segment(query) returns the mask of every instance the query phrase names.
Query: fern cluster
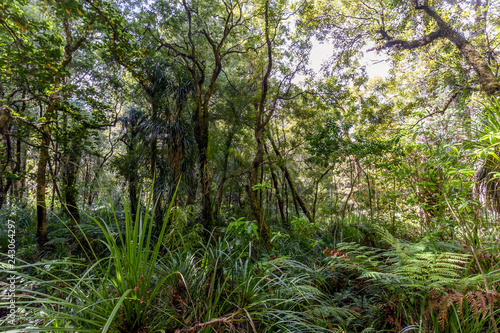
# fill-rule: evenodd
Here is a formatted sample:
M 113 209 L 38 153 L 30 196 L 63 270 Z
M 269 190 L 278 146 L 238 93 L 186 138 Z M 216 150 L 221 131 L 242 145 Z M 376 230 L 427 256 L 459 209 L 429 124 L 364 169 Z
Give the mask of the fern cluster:
M 391 236 L 387 231 L 380 229 L 379 235 L 392 247 L 388 250 L 384 250 L 363 246 L 356 243 L 340 243 L 338 249 L 349 253 L 348 258 L 337 258 L 331 257 L 330 261 L 335 265 L 357 270 L 360 274 L 360 278 L 368 279 L 373 283 L 396 293 L 401 292 L 406 293 L 410 290 L 418 294 L 427 293 L 432 290 L 439 290 L 452 287 L 459 279 L 464 268 L 471 259 L 470 255 L 461 253 L 432 251 L 426 239 L 418 243 L 406 243 Z
M 355 273 L 358 280 L 366 282 L 369 288 L 378 290 L 378 295 L 386 294 L 385 305 L 383 300 L 379 299 L 381 308 L 391 308 L 394 313 L 392 324 L 400 331 L 405 325 L 416 324 L 421 328 L 435 325 L 440 326 L 439 331 L 443 331 L 449 323 L 450 309 L 463 321 L 464 312 L 476 318 L 484 318 L 489 315 L 488 308 L 489 304 L 493 304 L 500 299 L 499 294 L 495 291 L 488 291 L 481 289 L 483 281 L 482 275 L 470 275 L 469 267 L 473 264 L 473 256 L 458 248 L 453 252 L 440 250 L 447 247 L 432 242 L 428 237 L 416 243 L 407 242 L 396 238 L 386 230 L 378 226 L 374 226 L 375 234 L 389 248 L 385 249 L 366 246 L 354 242 L 338 244 L 337 250 L 323 252 L 328 255 L 326 260 L 332 269 Z M 495 276 L 489 274 L 486 278 L 495 284 Z M 344 255 L 332 255 L 341 253 Z

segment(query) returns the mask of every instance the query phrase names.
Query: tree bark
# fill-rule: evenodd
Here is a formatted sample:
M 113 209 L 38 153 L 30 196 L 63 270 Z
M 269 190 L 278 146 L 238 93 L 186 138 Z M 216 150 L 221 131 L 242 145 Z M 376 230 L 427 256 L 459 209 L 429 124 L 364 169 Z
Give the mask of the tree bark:
M 454 29 L 446 22 L 442 18 L 432 7 L 428 5 L 426 0 L 422 6 L 418 0 L 413 0 L 416 10 L 421 10 L 437 24 L 438 30 L 431 33 L 418 40 L 408 41 L 391 39 L 385 30 L 379 28 L 378 32 L 383 36 L 383 39 L 388 40 L 385 44 L 378 46 L 372 49 L 382 49 L 391 47 L 397 49 L 414 49 L 431 43 L 435 40 L 443 38 L 447 39 L 455 45 L 461 53 L 465 60 L 472 66 L 478 77 L 481 88 L 487 96 L 498 96 L 500 93 L 500 81 L 495 75 L 491 69 L 487 61 L 481 54 L 461 33 Z
M 151 143 L 151 158 L 150 162 L 151 176 L 154 182 L 153 187 L 153 198 L 155 206 L 154 211 L 154 220 L 156 224 L 157 230 L 160 230 L 163 222 L 163 208 L 162 204 L 160 180 L 158 174 L 157 166 L 158 156 L 158 144 L 157 135 L 158 131 L 156 129 L 155 132 L 154 137 Z M 157 126 L 158 117 L 158 113 L 157 96 L 151 95 L 152 113 L 152 117 L 154 126 Z M 135 213 L 133 216 L 135 217 Z
M 24 174 L 23 169 L 24 164 L 23 161 L 23 153 L 21 137 L 21 130 L 18 124 L 16 131 L 16 149 L 15 154 L 16 166 L 16 170 L 18 174 L 16 179 L 13 184 L 13 195 L 17 202 L 20 203 L 23 197 L 23 192 L 24 188 L 22 179 L 24 179 Z M 1 204 L 0 207 L 1 210 Z
M 273 113 L 273 108 L 265 115 L 265 105 L 269 88 L 268 83 L 273 65 L 272 48 L 271 40 L 269 34 L 269 2 L 267 1 L 265 5 L 264 13 L 265 25 L 264 30 L 266 44 L 267 58 L 267 67 L 261 83 L 261 91 L 259 103 L 255 105 L 256 113 L 254 123 L 254 136 L 256 143 L 256 151 L 255 156 L 251 164 L 249 179 L 249 188 L 250 202 L 254 217 L 258 224 L 260 236 L 269 252 L 271 248 L 270 239 L 270 230 L 269 226 L 265 220 L 262 208 L 262 202 L 260 199 L 263 194 L 263 188 L 255 188 L 259 181 L 259 170 L 263 162 L 264 152 L 264 140 L 263 136 L 265 128 Z
M 71 219 L 72 226 L 75 227 L 80 223 L 80 216 L 77 202 L 78 196 L 77 179 L 79 170 L 82 151 L 80 143 L 75 139 L 73 139 L 66 156 L 63 174 L 63 185 L 62 189 L 65 207 Z
M 136 173 L 131 173 L 129 177 L 128 183 L 129 197 L 131 213 L 131 217 L 132 221 L 135 221 L 136 217 L 138 204 L 137 189 L 137 180 Z
M 206 231 L 210 232 L 215 228 L 212 211 L 211 190 L 210 172 L 209 168 L 208 147 L 209 140 L 208 127 L 198 121 L 195 126 L 195 137 L 197 144 L 199 157 L 198 158 L 199 165 L 202 211 L 202 223 Z
M 314 218 L 307 206 L 305 202 L 298 192 L 291 176 L 286 166 L 282 157 L 281 153 L 270 135 L 268 135 L 268 139 L 269 139 L 275 153 L 278 157 L 280 161 L 279 165 L 288 183 L 292 193 L 293 198 L 296 200 L 309 221 L 314 224 Z
M 40 248 L 44 246 L 47 240 L 47 218 L 46 195 L 46 169 L 49 159 L 49 148 L 51 137 L 51 132 L 48 124 L 44 123 L 42 127 L 42 135 L 37 173 L 37 188 L 36 195 L 37 217 L 37 241 Z M 66 44 L 64 50 L 64 55 L 62 60 L 59 64 L 61 68 L 67 68 L 71 62 L 73 54 L 82 44 L 85 40 L 87 36 L 82 36 L 79 40 L 74 43 L 73 42 L 68 19 L 64 18 L 63 23 L 66 35 Z M 54 82 L 54 91 L 49 97 L 49 103 L 44 115 L 47 120 L 50 120 L 59 102 L 59 91 L 62 80 L 61 76 L 56 76 Z
M 1 110 L 0 119 L 0 133 L 3 133 L 8 124 L 10 119 L 11 119 L 11 110 L 10 108 L 6 106 L 2 106 Z
M 332 165 L 323 173 L 315 183 L 314 198 L 312 210 L 312 216 L 313 220 L 315 220 L 316 214 L 316 210 L 318 198 L 319 185 L 322 179 L 333 169 L 334 165 Z
M 271 176 L 273 181 L 273 185 L 276 193 L 277 205 L 280 213 L 281 221 L 282 223 L 286 223 L 288 222 L 285 216 L 284 205 L 284 201 L 280 192 L 278 179 L 275 173 L 271 167 Z M 268 150 L 267 145 L 264 144 L 264 148 L 267 155 L 269 155 L 269 151 Z
M 12 156 L 12 150 L 10 137 L 7 132 L 10 126 L 11 110 L 6 105 L 1 108 L 2 113 L 0 115 L 0 209 L 1 209 L 6 200 L 8 192 L 12 184 L 12 177 L 7 177 L 5 180 L 5 173 L 11 168 Z
M 40 248 L 43 248 L 47 240 L 47 218 L 46 195 L 46 169 L 49 158 L 50 132 L 47 125 L 45 125 L 42 137 L 39 156 L 37 172 L 36 204 L 37 218 L 37 241 Z
M 224 186 L 227 179 L 227 173 L 229 157 L 230 149 L 235 133 L 234 132 L 230 132 L 224 146 L 224 161 L 222 174 L 222 178 L 218 188 L 215 205 L 214 214 L 214 221 L 218 221 L 220 209 L 222 202 L 223 198 Z
M 278 180 L 276 174 L 272 171 L 271 170 L 271 175 L 273 180 L 273 184 L 275 189 L 277 201 L 278 206 L 282 223 L 287 223 L 284 210 L 284 204 L 283 199 L 280 192 Z

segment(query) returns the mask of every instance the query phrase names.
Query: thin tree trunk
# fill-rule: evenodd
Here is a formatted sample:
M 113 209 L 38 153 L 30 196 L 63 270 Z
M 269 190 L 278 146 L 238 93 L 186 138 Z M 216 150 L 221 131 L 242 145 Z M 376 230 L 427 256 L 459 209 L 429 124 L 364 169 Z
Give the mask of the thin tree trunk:
M 37 190 L 36 194 L 37 216 L 37 239 L 39 247 L 43 247 L 47 240 L 47 220 L 46 197 L 46 167 L 49 160 L 49 149 L 51 133 L 47 124 L 44 124 L 42 130 L 42 136 L 39 159 L 37 173 Z M 86 40 L 86 35 L 82 36 L 79 40 L 74 43 L 71 34 L 69 20 L 65 17 L 63 24 L 66 35 L 66 44 L 64 48 L 64 55 L 62 60 L 59 64 L 61 68 L 67 68 L 71 62 L 73 54 L 81 45 Z M 54 83 L 54 91 L 49 97 L 49 101 L 48 106 L 44 115 L 50 120 L 55 109 L 59 101 L 59 90 L 62 80 L 61 76 L 56 76 Z
M 286 200 L 285 204 L 286 214 L 286 219 L 287 223 L 289 220 L 289 203 L 288 188 L 284 174 L 282 172 L 282 187 L 284 195 L 285 200 Z
M 227 179 L 227 173 L 229 158 L 230 149 L 234 136 L 234 132 L 230 132 L 224 146 L 224 161 L 222 174 L 222 178 L 218 188 L 215 205 L 214 214 L 214 221 L 218 221 L 220 209 L 222 203 L 224 190 L 224 186 Z
M 24 170 L 25 170 L 22 158 L 22 147 L 21 134 L 20 123 L 15 126 L 16 147 L 15 150 L 15 166 L 13 172 L 16 176 L 16 178 L 13 182 L 13 186 L 12 197 L 20 204 L 22 197 L 23 183 L 20 179 L 24 179 Z M 20 113 L 24 115 L 26 108 L 26 102 L 23 102 Z M 25 98 L 25 94 L 23 91 L 23 98 Z M 2 205 L 0 203 L 0 210 Z
M 4 149 L 0 150 L 0 184 L 0 210 L 7 199 L 7 195 L 11 186 L 13 182 L 12 177 L 8 177 L 4 184 L 4 172 L 12 170 L 12 149 L 11 142 L 10 138 L 8 134 L 4 135 L 0 132 L 0 144 L 3 140 Z
M 91 162 L 89 157 L 87 156 L 88 157 L 84 158 L 85 172 L 84 180 L 86 187 L 84 194 L 83 202 L 85 202 L 89 207 L 90 205 L 91 204 L 87 202 L 90 200 L 92 188 L 90 182 L 91 182 L 90 175 L 90 166 Z
M 2 143 L 3 149 L 0 149 L 0 210 L 7 199 L 7 195 L 12 184 L 12 177 L 10 177 L 4 182 L 4 176 L 5 172 L 11 168 L 12 156 L 12 150 L 10 137 L 7 132 L 11 126 L 10 122 L 11 116 L 11 110 L 6 106 L 2 106 L 2 112 L 0 115 L 0 143 Z
M 279 210 L 282 223 L 287 223 L 284 210 L 284 204 L 282 196 L 281 197 L 278 181 L 276 174 L 272 171 L 271 172 L 271 176 L 273 181 L 273 185 L 275 189 L 277 201 L 277 203 Z
M 293 198 L 295 199 L 310 222 L 314 224 L 314 218 L 307 206 L 305 202 L 298 192 L 296 188 L 292 178 L 285 164 L 281 154 L 275 143 L 269 134 L 268 137 L 275 153 L 279 157 L 280 161 L 279 165 L 288 183 L 292 193 Z
M 46 195 L 46 167 L 48 163 L 49 157 L 50 133 L 47 125 L 45 125 L 42 137 L 39 156 L 37 172 L 36 206 L 37 210 L 37 241 L 40 248 L 44 247 L 47 240 L 47 218 Z
M 23 188 L 21 179 L 24 178 L 24 174 L 22 171 L 23 167 L 22 152 L 22 144 L 20 130 L 19 126 L 17 126 L 16 131 L 16 150 L 15 154 L 17 175 L 18 178 L 14 181 L 14 188 L 13 195 L 17 202 L 21 202 L 23 194 Z M 1 204 L 0 207 L 1 210 Z
M 278 180 L 278 178 L 274 172 L 272 168 L 271 169 L 271 177 L 273 181 L 274 190 L 276 191 L 276 199 L 281 218 L 281 223 L 287 223 L 288 221 L 285 216 L 284 206 L 283 197 L 280 192 Z M 267 155 L 269 155 L 269 152 L 265 143 L 264 145 L 264 149 Z
M 157 141 L 158 130 L 154 130 L 154 137 L 151 143 L 151 157 L 150 161 L 151 177 L 154 181 L 153 188 L 153 198 L 155 206 L 154 219 L 156 226 L 160 231 L 162 224 L 162 219 L 163 213 L 160 187 L 160 180 L 158 174 L 157 164 L 158 158 L 158 139 Z M 152 117 L 154 126 L 157 126 L 158 118 L 158 113 L 157 96 L 151 95 Z
M 64 204 L 71 219 L 72 226 L 75 227 L 80 223 L 80 216 L 77 204 L 78 195 L 77 180 L 79 170 L 82 151 L 81 146 L 75 139 L 73 139 L 65 160 L 63 175 L 63 183 L 62 193 L 63 191 Z
M 195 136 L 197 143 L 199 154 L 198 160 L 199 164 L 201 191 L 202 217 L 203 225 L 207 232 L 211 232 L 215 227 L 213 219 L 211 195 L 210 191 L 211 187 L 208 153 L 208 127 L 196 125 L 195 128 Z
M 362 168 L 360 164 L 356 158 L 354 158 L 354 160 L 356 164 L 360 171 L 361 172 L 365 174 L 368 190 L 369 207 L 370 211 L 370 218 L 373 222 L 373 210 L 372 203 L 371 190 L 371 186 L 368 173 Z
M 324 177 L 332 170 L 334 166 L 332 165 L 322 174 L 316 182 L 315 184 L 314 201 L 313 200 L 312 214 L 313 220 L 315 220 L 316 214 L 316 207 L 318 198 L 319 184 Z
M 137 180 L 136 173 L 132 172 L 129 178 L 128 183 L 129 197 L 132 221 L 135 221 L 137 212 L 138 201 L 137 192 Z
M 273 112 L 273 107 L 266 116 L 265 111 L 265 105 L 268 92 L 268 82 L 271 72 L 273 64 L 271 41 L 269 35 L 269 2 L 266 2 L 264 12 L 265 25 L 264 29 L 267 51 L 267 68 L 262 80 L 261 91 L 259 103 L 255 105 L 256 113 L 254 124 L 254 136 L 256 143 L 256 153 L 251 165 L 249 181 L 250 181 L 249 189 L 250 201 L 254 217 L 258 224 L 260 236 L 269 252 L 271 248 L 270 239 L 270 228 L 264 218 L 262 203 L 263 192 L 263 188 L 255 188 L 259 181 L 259 170 L 262 166 L 264 154 L 264 141 L 263 134 L 266 126 Z M 263 176 L 263 171 L 261 171 L 261 180 Z

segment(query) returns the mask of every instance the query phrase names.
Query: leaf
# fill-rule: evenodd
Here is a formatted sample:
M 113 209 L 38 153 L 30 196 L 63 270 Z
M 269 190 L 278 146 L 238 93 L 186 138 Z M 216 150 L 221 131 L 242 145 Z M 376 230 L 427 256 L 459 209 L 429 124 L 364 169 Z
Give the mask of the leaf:
M 81 16 L 84 14 L 78 9 L 77 8 L 77 13 Z
M 66 13 L 69 15 L 71 15 L 71 12 L 67 9 L 65 9 Z
M 102 330 L 102 333 L 106 333 L 110 327 L 116 315 L 119 310 L 121 305 L 125 299 L 128 294 L 133 290 L 131 289 L 129 289 L 121 296 L 119 300 L 115 306 L 108 319 L 105 325 Z

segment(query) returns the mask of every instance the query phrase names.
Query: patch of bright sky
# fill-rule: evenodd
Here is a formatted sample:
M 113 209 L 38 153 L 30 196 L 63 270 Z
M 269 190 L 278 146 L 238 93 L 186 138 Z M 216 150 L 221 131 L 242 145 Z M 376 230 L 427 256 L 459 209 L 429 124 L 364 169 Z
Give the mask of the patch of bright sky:
M 366 70 L 369 77 L 372 78 L 378 77 L 385 78 L 389 75 L 390 65 L 389 57 L 382 52 L 373 51 L 369 52 L 367 50 L 373 45 L 368 45 L 362 50 L 364 54 L 361 64 L 366 66 Z M 333 45 L 327 42 L 322 43 L 314 39 L 312 42 L 312 47 L 309 60 L 308 68 L 313 70 L 316 75 L 322 75 L 321 70 L 323 65 L 333 54 Z M 295 79 L 299 82 L 303 82 L 307 76 L 302 75 L 298 75 Z

